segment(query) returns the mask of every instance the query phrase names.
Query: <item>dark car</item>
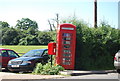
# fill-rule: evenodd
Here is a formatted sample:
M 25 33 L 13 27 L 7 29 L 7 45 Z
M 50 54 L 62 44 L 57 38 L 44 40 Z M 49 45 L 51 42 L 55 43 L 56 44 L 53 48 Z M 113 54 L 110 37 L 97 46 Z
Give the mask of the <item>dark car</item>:
M 8 65 L 8 69 L 11 71 L 19 71 L 17 72 L 24 71 L 22 72 L 27 71 L 33 71 L 33 70 L 35 67 L 37 63 L 42 63 L 43 64 L 47 63 L 49 59 L 48 50 L 49 49 L 34 49 L 36 50 L 32 50 L 28 52 L 22 56 L 20 57 L 9 61 Z
M 7 70 L 7 65 L 9 61 L 9 60 L 19 57 L 19 55 L 14 51 L 10 49 L 8 49 L 0 48 L 0 67 L 2 68 L 6 68 Z

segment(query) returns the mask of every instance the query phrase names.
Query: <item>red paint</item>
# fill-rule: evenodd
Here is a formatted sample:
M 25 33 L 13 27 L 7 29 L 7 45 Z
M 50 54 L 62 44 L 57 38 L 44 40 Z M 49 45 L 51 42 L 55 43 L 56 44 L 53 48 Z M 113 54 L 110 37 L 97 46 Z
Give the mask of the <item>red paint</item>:
M 19 55 L 14 51 L 10 49 L 8 49 L 0 48 L 0 64 L 2 64 L 2 68 L 7 68 L 7 63 L 8 65 L 9 60 L 16 58 L 17 57 L 11 57 L 8 52 L 11 52 L 9 51 L 14 52 L 19 58 Z M 5 51 L 8 56 L 1 55 L 3 54 L 2 51 Z
M 51 55 L 56 55 L 56 43 L 52 42 L 48 44 L 48 54 Z
M 56 51 L 56 62 L 57 64 L 62 66 L 66 69 L 74 69 L 75 61 L 75 54 L 76 40 L 76 26 L 75 26 L 71 24 L 63 24 L 59 25 L 57 32 L 57 36 Z

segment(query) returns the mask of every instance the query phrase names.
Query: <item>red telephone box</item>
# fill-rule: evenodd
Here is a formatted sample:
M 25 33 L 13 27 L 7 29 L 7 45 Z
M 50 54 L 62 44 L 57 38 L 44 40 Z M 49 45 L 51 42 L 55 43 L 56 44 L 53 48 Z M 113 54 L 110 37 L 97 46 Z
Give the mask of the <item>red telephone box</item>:
M 56 62 L 57 64 L 62 66 L 66 69 L 74 69 L 75 61 L 75 54 L 76 40 L 76 26 L 75 26 L 71 24 L 63 24 L 59 25 L 57 32 L 57 36 L 56 51 Z

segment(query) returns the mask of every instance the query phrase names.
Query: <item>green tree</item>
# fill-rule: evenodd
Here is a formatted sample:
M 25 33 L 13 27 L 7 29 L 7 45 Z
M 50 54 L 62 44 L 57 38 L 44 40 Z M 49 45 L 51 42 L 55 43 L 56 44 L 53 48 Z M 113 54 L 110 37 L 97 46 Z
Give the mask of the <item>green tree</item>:
M 55 34 L 51 32 L 39 32 L 38 36 L 38 40 L 40 44 L 45 45 L 46 45 L 50 42 L 55 40 L 54 39 L 55 35 L 54 37 Z
M 0 22 L 0 29 L 2 29 L 6 27 L 8 28 L 10 26 L 7 22 L 1 21 Z
M 27 35 L 19 40 L 19 45 L 39 45 L 39 42 L 36 36 L 32 35 L 28 35 L 30 34 Z
M 31 20 L 28 18 L 22 18 L 21 20 L 17 20 L 17 23 L 15 27 L 22 30 L 28 30 L 29 28 L 33 28 L 34 30 L 38 30 L 38 25 L 36 21 Z
M 34 35 L 38 35 L 38 30 L 35 30 L 35 29 L 31 27 L 32 28 L 30 28 L 27 30 L 26 31 L 27 34 Z
M 2 38 L 1 36 L 2 40 L 2 44 L 5 45 L 14 45 L 16 42 L 16 38 L 17 38 L 19 34 L 16 29 L 12 28 L 6 28 L 2 29 Z

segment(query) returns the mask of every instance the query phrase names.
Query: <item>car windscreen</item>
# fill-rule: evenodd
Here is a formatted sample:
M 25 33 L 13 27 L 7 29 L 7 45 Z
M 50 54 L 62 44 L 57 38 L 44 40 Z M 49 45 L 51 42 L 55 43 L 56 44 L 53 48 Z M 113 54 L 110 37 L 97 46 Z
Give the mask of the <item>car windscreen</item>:
M 43 51 L 41 50 L 32 50 L 28 52 L 23 55 L 22 57 L 38 57 L 42 55 Z

